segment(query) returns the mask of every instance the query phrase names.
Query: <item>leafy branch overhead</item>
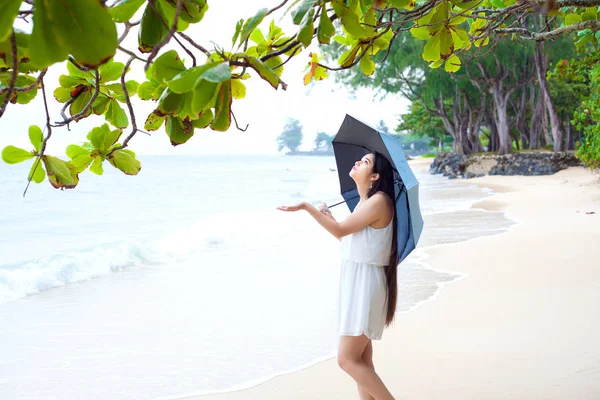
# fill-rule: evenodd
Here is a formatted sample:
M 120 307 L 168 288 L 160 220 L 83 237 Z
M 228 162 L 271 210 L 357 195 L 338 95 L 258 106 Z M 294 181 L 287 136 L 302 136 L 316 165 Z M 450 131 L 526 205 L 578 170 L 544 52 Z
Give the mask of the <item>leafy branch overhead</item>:
M 304 56 L 308 63 L 304 85 L 327 78 L 330 71 L 349 69 L 357 66 L 367 77 L 375 72 L 377 64 L 386 60 L 393 42 L 405 31 L 426 42 L 422 55 L 432 68 L 442 67 L 453 74 L 463 66 L 465 51 L 471 48 L 493 47 L 499 37 L 508 35 L 514 39 L 539 41 L 574 33 L 579 45 L 597 45 L 600 38 L 599 0 L 560 0 L 541 3 L 537 0 L 286 0 L 272 8 L 261 8 L 255 14 L 240 20 L 230 29 L 234 33 L 230 43 L 210 45 L 197 42 L 184 31 L 211 17 L 208 0 L 120 0 L 112 2 L 93 0 L 5 0 L 0 5 L 0 117 L 15 104 L 28 104 L 42 91 L 47 118 L 45 129 L 34 126 L 29 129 L 35 133 L 34 150 L 30 151 L 9 146 L 2 153 L 2 159 L 10 163 L 35 159 L 28 181 L 41 182 L 46 175 L 56 188 L 71 188 L 77 185 L 78 175 L 88 169 L 95 173 L 102 173 L 104 160 L 127 174 L 137 174 L 141 168 L 133 153 L 125 148 L 137 133 L 164 129 L 172 146 L 184 144 L 200 129 L 227 131 L 233 123 L 240 129 L 234 114 L 235 102 L 246 96 L 245 81 L 253 76 L 275 89 L 287 89 L 282 77 L 285 64 L 294 57 Z M 62 160 L 45 154 L 46 144 L 55 129 L 95 116 L 103 116 L 104 122 L 89 133 L 87 145 L 66 149 L 70 160 Z M 48 68 L 65 68 L 66 72 L 60 76 L 54 98 L 63 105 L 59 120 L 48 115 L 45 78 Z M 139 127 L 131 100 L 136 94 L 141 100 L 154 102 L 156 107 Z M 559 24 L 548 24 L 538 30 L 529 30 L 523 22 L 530 15 L 541 13 Z M 336 65 L 325 65 L 318 46 L 336 46 L 341 50 Z M 296 26 L 288 34 L 275 24 L 274 13 L 286 15 Z M 125 78 L 133 67 L 145 70 L 146 80 L 140 83 Z M 124 39 L 137 31 L 138 49 L 123 48 Z M 31 34 L 14 28 L 22 20 L 33 24 Z M 178 49 L 164 51 L 167 44 Z M 40 132 L 45 132 L 38 147 Z

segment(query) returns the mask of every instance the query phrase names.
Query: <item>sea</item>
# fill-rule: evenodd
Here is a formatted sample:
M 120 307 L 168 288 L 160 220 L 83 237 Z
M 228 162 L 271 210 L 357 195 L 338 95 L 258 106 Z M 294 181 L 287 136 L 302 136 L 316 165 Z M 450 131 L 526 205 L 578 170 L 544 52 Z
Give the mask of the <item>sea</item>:
M 0 163 L 0 400 L 178 399 L 186 396 L 240 390 L 336 356 L 337 336 L 336 331 L 337 283 L 340 260 L 340 244 L 305 212 L 287 213 L 275 210 L 277 206 L 302 202 L 335 204 L 341 200 L 334 157 L 286 156 L 197 156 L 138 156 L 143 165 L 139 176 L 127 176 L 107 165 L 103 177 L 85 171 L 76 190 L 56 190 L 47 183 L 31 185 L 23 197 L 30 165 Z M 416 170 L 425 228 L 416 250 L 398 267 L 398 313 L 419 312 L 419 304 L 434 300 L 443 286 L 469 276 L 461 271 L 438 271 L 427 265 L 427 248 L 505 232 L 515 223 L 504 214 L 471 207 L 494 192 Z M 350 212 L 344 204 L 331 208 L 336 219 L 344 219 Z

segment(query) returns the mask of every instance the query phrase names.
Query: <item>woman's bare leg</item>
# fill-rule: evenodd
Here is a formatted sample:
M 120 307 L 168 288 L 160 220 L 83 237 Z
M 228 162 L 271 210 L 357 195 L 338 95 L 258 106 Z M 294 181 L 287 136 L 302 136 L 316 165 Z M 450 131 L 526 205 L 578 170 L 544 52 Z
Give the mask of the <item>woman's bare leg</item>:
M 364 350 L 361 357 L 364 364 L 371 367 L 374 371 L 374 366 L 372 358 L 373 354 L 372 340 L 369 340 L 367 345 Z M 358 385 L 358 389 L 360 400 L 375 400 L 375 398 L 365 389 Z
M 341 336 L 338 351 L 338 363 L 340 367 L 354 379 L 359 386 L 372 396 L 375 400 L 394 400 L 394 398 L 371 366 L 367 365 L 362 359 L 363 352 L 371 340 L 364 335 L 359 336 Z

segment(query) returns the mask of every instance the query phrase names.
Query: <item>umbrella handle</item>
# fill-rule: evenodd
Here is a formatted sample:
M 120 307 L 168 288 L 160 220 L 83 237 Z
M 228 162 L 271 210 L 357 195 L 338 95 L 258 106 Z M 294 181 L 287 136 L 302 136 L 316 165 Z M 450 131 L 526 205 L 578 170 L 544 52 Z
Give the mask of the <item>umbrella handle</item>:
M 401 192 L 405 190 L 405 187 L 402 181 L 400 180 L 394 180 L 394 184 L 398 184 L 398 183 L 402 184 L 402 186 L 397 197 L 396 198 L 396 202 Z M 343 201 L 342 201 L 330 206 L 327 207 L 330 208 L 331 208 L 336 206 L 347 202 L 347 200 L 345 200 Z M 360 197 L 360 194 L 349 199 L 348 200 L 351 200 Z
M 327 207 L 330 208 L 331 208 L 341 204 L 346 203 L 347 199 L 346 201 L 345 199 L 344 201 L 342 201 L 330 206 Z M 353 199 L 360 197 L 358 194 L 357 196 L 355 196 L 347 200 L 352 200 Z

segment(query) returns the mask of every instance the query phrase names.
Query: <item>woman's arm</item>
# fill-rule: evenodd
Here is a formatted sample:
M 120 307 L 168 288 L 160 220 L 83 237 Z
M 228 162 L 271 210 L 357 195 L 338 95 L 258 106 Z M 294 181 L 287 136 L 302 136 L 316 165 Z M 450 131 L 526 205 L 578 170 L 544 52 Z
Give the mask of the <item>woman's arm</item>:
M 279 210 L 286 211 L 292 211 L 305 210 L 325 229 L 334 236 L 339 239 L 345 236 L 358 231 L 369 225 L 373 224 L 381 218 L 381 210 L 385 210 L 386 204 L 385 196 L 375 195 L 365 201 L 360 208 L 356 210 L 343 221 L 338 222 L 324 214 L 313 206 L 305 202 L 299 204 L 294 206 L 286 206 L 278 207 Z

